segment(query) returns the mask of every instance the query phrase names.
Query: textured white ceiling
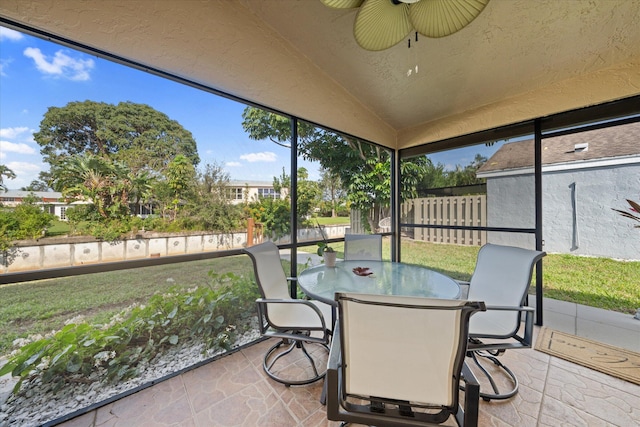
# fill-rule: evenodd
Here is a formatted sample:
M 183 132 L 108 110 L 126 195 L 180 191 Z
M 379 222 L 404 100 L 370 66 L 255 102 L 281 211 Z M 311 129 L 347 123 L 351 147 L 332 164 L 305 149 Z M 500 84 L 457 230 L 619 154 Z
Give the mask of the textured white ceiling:
M 640 0 L 491 0 L 480 16 L 459 32 L 441 39 L 420 38 L 410 49 L 403 43 L 382 52 L 363 51 L 353 39 L 352 29 L 356 11 L 326 8 L 319 0 L 120 0 L 98 1 L 72 0 L 1 0 L 0 16 L 94 47 L 288 113 L 395 148 L 401 148 L 640 94 Z
M 587 1 L 573 0 L 491 0 L 483 12 L 468 26 L 453 35 L 438 39 L 421 38 L 409 48 L 404 42 L 384 52 L 369 52 L 358 47 L 351 34 L 356 10 L 331 9 L 322 5 L 319 0 L 288 2 L 249 0 L 244 3 L 262 20 L 271 26 L 301 52 L 396 129 L 402 129 L 464 111 L 470 110 L 584 74 L 604 69 L 613 64 L 637 61 L 640 57 L 640 1 L 616 0 Z M 416 65 L 419 71 L 407 77 L 407 71 Z

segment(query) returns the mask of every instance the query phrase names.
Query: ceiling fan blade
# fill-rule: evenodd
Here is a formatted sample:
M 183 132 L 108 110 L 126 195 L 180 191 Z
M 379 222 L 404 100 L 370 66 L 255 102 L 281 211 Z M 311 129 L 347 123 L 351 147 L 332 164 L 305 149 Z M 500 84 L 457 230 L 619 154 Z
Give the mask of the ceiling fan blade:
M 367 50 L 376 51 L 383 50 L 393 46 L 407 37 L 413 28 L 409 20 L 409 5 L 404 3 L 395 4 L 390 0 L 365 0 L 357 13 L 354 25 L 354 35 L 356 40 L 361 47 Z
M 488 3 L 490 0 L 422 0 L 416 3 L 410 5 L 409 18 L 415 29 L 420 33 L 428 37 L 437 38 L 447 36 L 458 31 L 467 25 L 477 17 Z
M 357 8 L 362 4 L 364 0 L 320 0 L 323 4 L 329 7 L 341 9 L 352 8 Z

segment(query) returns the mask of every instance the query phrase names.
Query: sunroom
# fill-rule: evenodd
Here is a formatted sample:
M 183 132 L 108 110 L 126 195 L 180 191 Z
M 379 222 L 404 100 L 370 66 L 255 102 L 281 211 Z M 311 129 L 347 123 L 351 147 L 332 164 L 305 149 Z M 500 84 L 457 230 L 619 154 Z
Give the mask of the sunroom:
M 0 9 L 0 25 L 194 88 L 200 92 L 283 118 L 287 161 L 281 165 L 292 176 L 290 230 L 300 230 L 277 242 L 288 255 L 291 276 L 297 276 L 321 237 L 308 235 L 296 215 L 301 166 L 324 166 L 319 154 L 324 148 L 306 144 L 309 133 L 320 133 L 344 146 L 354 145 L 367 154 L 360 161 L 383 165 L 388 179 L 384 197 L 350 227 L 356 231 L 383 234 L 383 259 L 428 265 L 461 280 L 469 279 L 479 246 L 496 243 L 587 257 L 625 258 L 632 264 L 640 259 L 637 230 L 610 209 L 625 209 L 625 199 L 638 199 L 640 152 L 622 150 L 618 157 L 603 157 L 568 188 L 551 185 L 556 170 L 545 164 L 545 150 L 564 138 L 575 137 L 575 158 L 594 133 L 636 125 L 640 118 L 640 2 L 627 0 L 565 1 L 491 0 L 466 27 L 446 37 L 432 38 L 414 34 L 386 50 L 370 51 L 359 46 L 352 33 L 358 10 L 327 7 L 321 0 L 153 1 L 3 0 Z M 319 401 L 322 385 L 287 388 L 271 383 L 261 372 L 260 359 L 268 346 L 262 342 L 226 356 L 199 360 L 107 398 L 35 423 L 82 425 L 329 425 Z M 517 425 L 598 424 L 628 425 L 639 422 L 640 392 L 636 384 L 610 378 L 530 350 L 510 357 L 525 388 L 511 402 L 480 404 L 480 422 Z M 508 188 L 519 196 L 514 204 L 511 192 L 465 189 L 453 195 L 433 184 L 432 192 L 410 192 L 412 166 L 417 158 L 466 165 L 478 151 L 490 159 L 503 147 L 531 140 L 516 155 L 528 169 Z M 26 287 L 34 280 L 83 277 L 123 270 L 152 282 L 155 270 L 199 263 L 204 276 L 215 262 L 234 259 L 238 265 L 223 264 L 216 279 L 224 282 L 223 273 L 240 271 L 250 263 L 239 247 L 193 254 L 147 257 L 137 260 L 4 273 L 0 283 Z M 543 262 L 537 265 L 529 303 L 536 306 L 537 327 L 575 315 L 543 297 Z M 640 352 L 640 324 L 627 311 L 621 335 L 607 330 L 607 322 L 593 325 L 614 338 L 610 344 Z M 580 391 L 579 403 L 563 397 L 561 383 L 587 382 L 599 392 Z M 589 171 L 599 178 L 609 176 L 610 184 L 593 189 Z M 459 272 L 445 262 L 454 253 L 462 258 Z M 422 256 L 436 246 L 450 250 L 436 257 Z M 344 239 L 343 231 L 327 239 L 339 247 Z M 605 403 L 607 394 L 620 396 L 621 404 Z M 561 198 L 566 210 L 546 211 Z M 578 206 L 597 205 L 586 218 Z M 16 421 L 7 425 L 30 425 L 29 420 Z M 180 273 L 170 271 L 158 281 Z M 545 247 L 546 239 L 553 243 L 553 250 Z M 548 300 L 555 310 L 545 311 Z M 545 237 L 546 228 L 557 234 Z M 144 404 L 155 409 L 138 410 Z

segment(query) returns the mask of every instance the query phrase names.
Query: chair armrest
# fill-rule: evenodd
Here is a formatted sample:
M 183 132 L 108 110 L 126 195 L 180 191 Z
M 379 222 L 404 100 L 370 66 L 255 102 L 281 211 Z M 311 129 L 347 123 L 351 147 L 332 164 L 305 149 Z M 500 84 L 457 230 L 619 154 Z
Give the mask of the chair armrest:
M 509 311 L 524 312 L 525 316 L 524 335 L 518 335 L 518 331 L 515 331 L 511 338 L 516 341 L 517 341 L 518 345 L 530 349 L 533 342 L 533 328 L 535 308 L 527 306 L 486 306 L 486 311 Z M 497 349 L 502 348 L 513 348 L 513 344 L 483 344 L 477 345 L 476 343 L 470 342 L 467 349 L 472 350 L 478 347 L 482 347 L 486 349 L 493 348 Z M 484 337 L 479 335 L 470 334 L 471 337 L 477 338 Z
M 532 307 L 526 306 L 493 306 L 487 305 L 486 308 L 488 312 L 488 310 L 509 311 L 516 311 L 529 312 L 533 312 L 536 310 Z
M 313 303 L 311 301 L 299 299 L 277 299 L 257 298 L 256 302 L 258 309 L 259 319 L 269 319 L 266 315 L 266 309 L 267 305 L 272 304 L 291 304 L 304 305 L 309 307 L 315 312 L 319 319 L 321 323 L 321 328 L 309 327 L 302 328 L 300 329 L 327 331 L 326 323 L 323 315 L 320 309 Z M 271 325 L 274 327 L 279 327 L 276 325 Z

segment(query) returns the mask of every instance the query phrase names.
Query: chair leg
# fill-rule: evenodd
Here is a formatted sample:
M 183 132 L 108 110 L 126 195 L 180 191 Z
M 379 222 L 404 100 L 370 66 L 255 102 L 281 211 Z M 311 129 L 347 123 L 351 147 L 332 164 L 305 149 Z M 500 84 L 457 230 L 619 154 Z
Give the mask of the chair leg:
M 468 427 L 477 427 L 478 425 L 479 402 L 480 394 L 480 387 L 476 377 L 465 362 L 462 369 L 462 380 L 464 384 L 465 393 L 464 404 L 464 409 L 461 408 L 456 415 L 456 420 L 459 426 Z
M 480 392 L 480 396 L 484 401 L 497 400 L 503 400 L 511 398 L 518 392 L 519 382 L 515 374 L 505 365 L 498 360 L 498 358 L 485 352 L 473 351 L 468 353 L 475 363 L 488 380 L 494 393 Z M 506 376 L 512 384 L 512 387 L 509 391 L 501 393 L 492 375 L 480 362 L 479 357 L 489 360 L 495 364 Z
M 279 341 L 269 349 L 265 355 L 263 363 L 263 368 L 265 372 L 270 378 L 287 386 L 298 385 L 305 385 L 310 384 L 324 378 L 325 372 L 319 373 L 313 359 L 308 352 L 303 341 L 291 340 L 284 339 Z M 300 349 L 309 361 L 313 370 L 313 376 L 302 380 L 292 380 L 281 377 L 275 374 L 272 370 L 274 365 L 279 359 L 289 354 L 296 348 Z M 277 350 L 282 346 L 287 344 L 290 346 L 284 351 L 272 357 Z M 327 345 L 319 344 L 328 351 L 329 349 Z

